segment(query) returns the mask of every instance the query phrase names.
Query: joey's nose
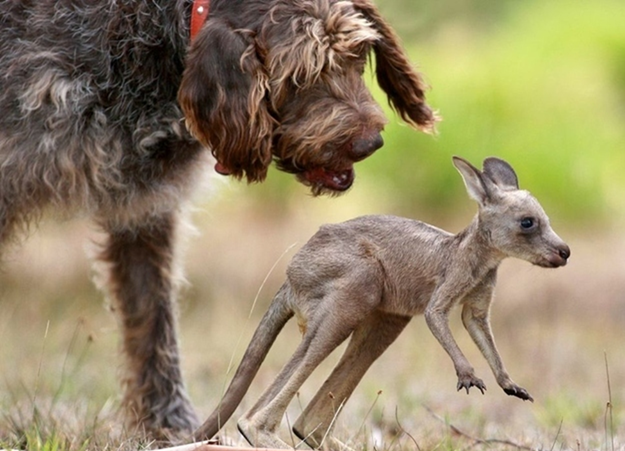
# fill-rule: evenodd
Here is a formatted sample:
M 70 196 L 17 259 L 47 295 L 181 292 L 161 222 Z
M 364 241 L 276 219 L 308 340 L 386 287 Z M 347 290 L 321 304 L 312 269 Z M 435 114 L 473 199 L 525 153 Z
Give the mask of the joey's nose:
M 358 138 L 352 141 L 351 145 L 350 154 L 354 161 L 358 161 L 364 159 L 372 154 L 377 150 L 383 145 L 383 139 L 379 132 L 373 135 L 365 138 Z
M 556 241 L 551 243 L 549 252 L 546 258 L 545 266 L 554 268 L 561 267 L 567 265 L 571 252 L 569 246 L 561 240 L 557 239 Z
M 571 253 L 570 249 L 568 245 L 564 244 L 558 250 L 559 255 L 562 259 L 566 260 L 570 257 Z

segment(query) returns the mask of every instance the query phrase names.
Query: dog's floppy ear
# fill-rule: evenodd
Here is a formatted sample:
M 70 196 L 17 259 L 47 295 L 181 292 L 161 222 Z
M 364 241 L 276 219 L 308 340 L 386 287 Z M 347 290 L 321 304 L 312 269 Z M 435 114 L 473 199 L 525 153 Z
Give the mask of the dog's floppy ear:
M 399 38 L 389 25 L 383 18 L 373 3 L 369 0 L 352 0 L 354 7 L 358 10 L 369 20 L 380 36 L 374 45 L 374 50 L 376 57 L 376 74 L 378 83 L 388 96 L 390 104 L 406 122 L 426 132 L 433 132 L 438 117 L 425 102 L 425 93 L 426 86 L 419 73 L 414 70 L 401 47 Z
M 181 85 L 178 94 L 178 100 L 185 115 L 187 126 L 192 134 L 204 145 L 209 147 L 219 164 L 220 171 L 239 178 L 246 177 L 249 182 L 262 181 L 265 177 L 272 158 L 271 149 L 274 123 L 267 109 L 265 98 L 267 79 L 262 66 L 246 41 L 245 37 L 220 20 L 209 19 L 193 42 L 188 55 Z

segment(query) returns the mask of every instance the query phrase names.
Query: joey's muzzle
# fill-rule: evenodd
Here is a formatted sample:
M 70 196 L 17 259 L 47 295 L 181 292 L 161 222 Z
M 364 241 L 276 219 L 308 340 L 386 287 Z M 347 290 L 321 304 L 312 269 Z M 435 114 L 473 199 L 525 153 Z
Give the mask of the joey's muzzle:
M 561 243 L 554 247 L 552 251 L 547 258 L 549 265 L 554 268 L 564 266 L 566 265 L 571 254 L 569 246 L 565 243 Z

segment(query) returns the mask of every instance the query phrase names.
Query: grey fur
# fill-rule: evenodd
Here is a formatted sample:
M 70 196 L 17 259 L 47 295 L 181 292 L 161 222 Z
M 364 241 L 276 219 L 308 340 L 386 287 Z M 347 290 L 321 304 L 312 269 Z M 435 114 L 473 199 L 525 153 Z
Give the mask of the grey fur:
M 302 342 L 275 380 L 256 403 L 238 422 L 239 429 L 252 445 L 257 447 L 292 448 L 275 434 L 289 402 L 319 363 L 351 334 L 351 340 L 339 363 L 293 426 L 294 434 L 313 448 L 349 449 L 330 434 L 337 415 L 368 368 L 398 336 L 414 315 L 424 314 L 429 328 L 452 359 L 458 378 L 457 390 L 476 387 L 484 394 L 485 386 L 452 338 L 448 323 L 448 315 L 453 306 L 462 305 L 462 320 L 470 335 L 488 362 L 498 383 L 507 394 L 532 401 L 530 394 L 511 380 L 494 344 L 489 317 L 498 266 L 505 257 L 517 257 L 543 267 L 557 267 L 566 265 L 570 249 L 554 232 L 542 207 L 527 191 L 519 190 L 516 174 L 507 162 L 493 158 L 485 159 L 483 172 L 455 156 L 454 164 L 461 174 L 471 197 L 478 201 L 479 211 L 472 223 L 463 231 L 455 235 L 419 221 L 393 216 L 365 216 L 339 224 L 323 226 L 294 257 L 287 269 L 287 279 L 264 316 L 221 403 L 196 433 L 196 437 L 212 437 L 230 417 L 246 392 L 275 338 L 288 320 L 295 315 L 303 335 Z

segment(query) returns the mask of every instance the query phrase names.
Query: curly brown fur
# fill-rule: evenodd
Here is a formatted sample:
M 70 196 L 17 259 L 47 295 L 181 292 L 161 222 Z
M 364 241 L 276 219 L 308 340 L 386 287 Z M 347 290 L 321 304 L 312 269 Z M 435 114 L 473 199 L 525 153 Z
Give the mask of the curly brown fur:
M 90 216 L 109 236 L 101 257 L 108 271 L 104 278 L 121 326 L 127 365 L 123 405 L 131 424 L 152 433 L 190 431 L 198 424 L 181 379 L 175 324 L 176 231 L 186 201 L 206 170 L 212 152 L 218 172 L 253 181 L 263 180 L 272 161 L 311 187 L 314 194 L 343 192 L 354 182 L 353 164 L 372 154 L 382 143 L 381 133 L 386 119 L 361 80 L 369 52 L 377 54 L 377 77 L 398 113 L 415 127 L 431 131 L 436 118 L 424 101 L 422 80 L 409 64 L 396 39 L 373 5 L 365 0 L 212 0 L 210 17 L 192 43 L 188 34 L 192 0 L 39 0 L 0 0 L 0 248 L 49 209 L 64 217 L 78 213 Z
M 218 171 L 251 181 L 263 181 L 272 158 L 279 168 L 293 173 L 316 194 L 347 190 L 353 182 L 353 164 L 367 157 L 382 145 L 381 131 L 387 121 L 362 80 L 369 52 L 376 52 L 377 77 L 392 105 L 409 124 L 426 131 L 432 131 L 437 117 L 425 103 L 423 81 L 410 65 L 394 34 L 370 1 L 326 0 L 238 0 L 227 2 L 222 0 L 213 2 L 209 19 L 190 48 L 187 67 L 178 96 L 190 129 L 199 140 L 210 148 L 218 161 Z

